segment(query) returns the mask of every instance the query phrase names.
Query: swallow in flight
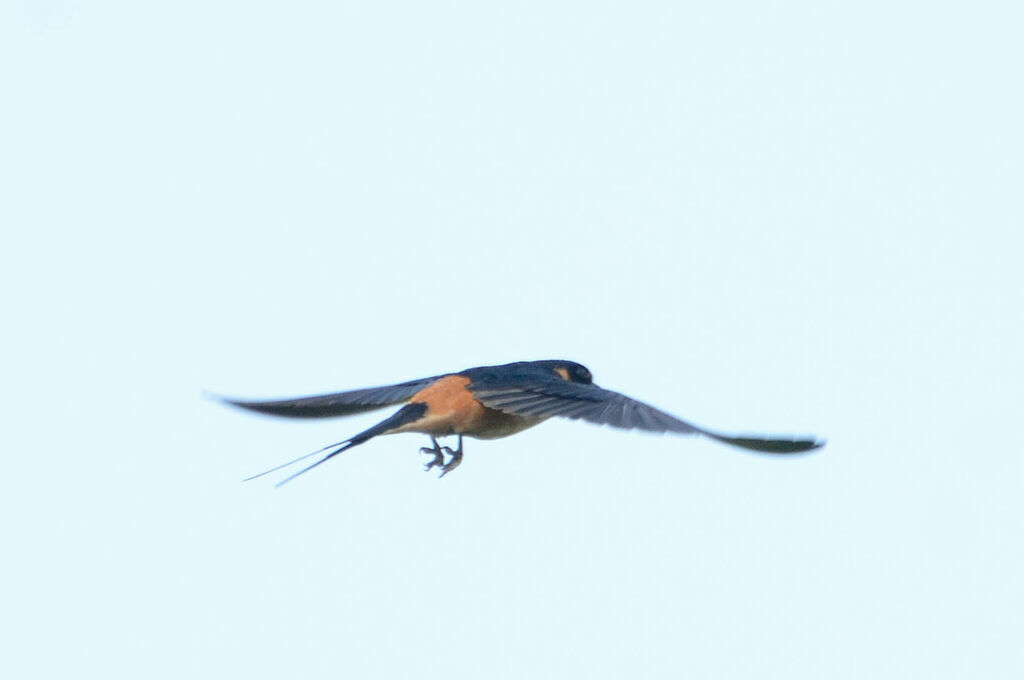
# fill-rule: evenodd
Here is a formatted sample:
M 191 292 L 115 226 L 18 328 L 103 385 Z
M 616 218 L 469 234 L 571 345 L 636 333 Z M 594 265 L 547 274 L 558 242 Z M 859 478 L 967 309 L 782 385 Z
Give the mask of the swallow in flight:
M 760 452 L 782 454 L 806 452 L 825 445 L 815 438 L 800 438 L 728 435 L 699 427 L 619 393 L 595 386 L 590 370 L 576 362 L 561 360 L 542 360 L 481 367 L 391 385 L 309 397 L 270 401 L 221 400 L 229 404 L 260 413 L 297 418 L 322 418 L 351 415 L 405 403 L 395 414 L 361 433 L 249 478 L 257 478 L 326 451 L 321 459 L 277 483 L 277 487 L 314 468 L 342 452 L 380 435 L 413 432 L 429 435 L 432 446 L 419 449 L 434 456 L 425 469 L 439 468 L 442 477 L 460 465 L 463 454 L 462 438 L 493 439 L 510 436 L 556 416 L 631 429 L 661 433 L 698 434 L 729 445 Z M 457 449 L 439 446 L 436 437 L 458 436 Z M 446 464 L 444 454 L 451 456 Z

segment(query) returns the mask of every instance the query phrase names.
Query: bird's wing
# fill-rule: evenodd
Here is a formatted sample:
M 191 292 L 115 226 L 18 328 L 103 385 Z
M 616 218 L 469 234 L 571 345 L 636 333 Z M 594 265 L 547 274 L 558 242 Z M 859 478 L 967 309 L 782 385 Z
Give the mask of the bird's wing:
M 504 383 L 494 380 L 468 385 L 475 398 L 487 407 L 507 413 L 535 418 L 562 417 L 583 420 L 625 429 L 637 429 L 661 433 L 700 434 L 724 443 L 752 450 L 771 453 L 794 453 L 808 451 L 824 444 L 813 438 L 772 437 L 755 435 L 732 436 L 701 428 L 622 394 L 592 385 L 571 382 L 554 378 L 549 381 L 530 381 L 514 380 Z
M 272 401 L 260 401 L 238 400 L 221 397 L 215 397 L 226 403 L 252 411 L 279 416 L 299 418 L 322 418 L 352 415 L 385 407 L 407 401 L 418 392 L 442 376 L 426 378 L 393 385 L 368 388 L 330 394 Z

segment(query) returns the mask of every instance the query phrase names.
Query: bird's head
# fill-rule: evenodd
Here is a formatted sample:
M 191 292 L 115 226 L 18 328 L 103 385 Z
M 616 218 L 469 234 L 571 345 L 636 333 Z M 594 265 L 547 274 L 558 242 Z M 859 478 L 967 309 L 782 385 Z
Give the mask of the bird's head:
M 584 366 L 578 363 L 570 361 L 557 361 L 553 363 L 553 369 L 556 374 L 563 379 L 572 382 L 584 384 L 592 384 L 593 378 L 591 372 Z

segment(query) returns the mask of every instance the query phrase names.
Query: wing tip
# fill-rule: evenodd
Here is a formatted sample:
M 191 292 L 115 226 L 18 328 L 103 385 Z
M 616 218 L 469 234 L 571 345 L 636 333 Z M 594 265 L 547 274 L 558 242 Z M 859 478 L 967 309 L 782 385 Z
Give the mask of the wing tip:
M 258 406 L 261 402 L 253 402 L 229 397 L 203 389 L 200 396 L 205 400 L 230 406 L 250 410 L 256 410 L 253 406 Z
M 827 439 L 810 438 L 808 439 L 792 440 L 793 448 L 778 452 L 782 453 L 810 453 L 824 447 L 827 443 Z
M 827 444 L 827 439 L 822 439 L 812 436 L 805 438 L 776 438 L 752 436 L 729 436 L 707 433 L 711 437 L 720 442 L 748 450 L 771 454 L 807 454 L 822 448 Z
M 242 399 L 224 396 L 205 390 L 202 393 L 203 398 L 216 403 L 253 413 L 264 415 L 292 417 L 313 417 L 295 408 L 295 400 L 267 401 Z
M 201 398 L 207 401 L 246 410 L 260 412 L 259 406 L 261 402 L 228 397 L 205 389 L 201 391 Z

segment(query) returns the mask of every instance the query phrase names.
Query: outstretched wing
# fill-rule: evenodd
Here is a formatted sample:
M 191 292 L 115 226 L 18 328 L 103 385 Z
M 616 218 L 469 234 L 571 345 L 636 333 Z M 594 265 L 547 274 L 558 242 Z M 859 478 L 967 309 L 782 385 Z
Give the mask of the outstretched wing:
M 382 408 L 407 401 L 418 392 L 442 376 L 426 378 L 393 385 L 361 389 L 331 394 L 273 401 L 258 401 L 238 400 L 216 397 L 224 402 L 245 409 L 261 413 L 294 418 L 322 418 L 352 415 Z
M 700 434 L 730 445 L 768 453 L 794 453 L 808 451 L 824 444 L 813 438 L 772 437 L 755 435 L 732 436 L 701 428 L 622 394 L 589 384 L 576 383 L 554 378 L 550 380 L 514 380 L 504 384 L 498 381 L 490 380 L 468 386 L 478 400 L 487 407 L 507 413 L 540 418 L 559 417 L 578 419 L 625 429 L 637 429 L 661 433 Z

